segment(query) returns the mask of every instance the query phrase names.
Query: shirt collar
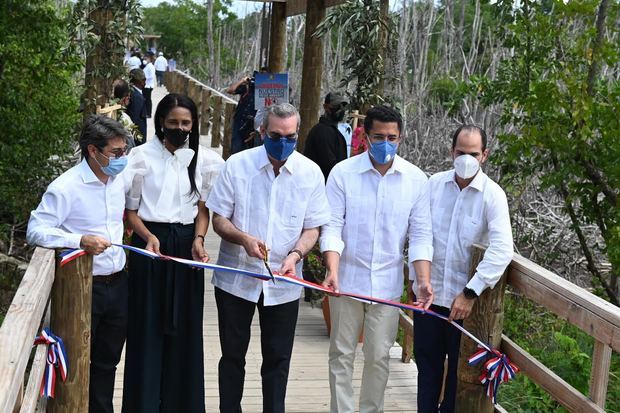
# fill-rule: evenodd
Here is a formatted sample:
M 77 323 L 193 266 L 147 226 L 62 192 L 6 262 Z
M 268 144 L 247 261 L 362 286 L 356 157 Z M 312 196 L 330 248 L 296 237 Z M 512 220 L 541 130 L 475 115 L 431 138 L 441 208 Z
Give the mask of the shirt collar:
M 485 173 L 480 169 L 473 180 L 468 186 L 478 191 L 482 192 L 485 186 L 487 177 Z M 445 179 L 445 183 L 452 182 L 456 185 L 458 185 L 456 182 L 456 174 L 454 169 L 446 175 Z
M 86 158 L 84 158 L 79 165 L 79 173 L 84 183 L 102 182 L 97 177 L 91 168 Z
M 369 151 L 365 151 L 363 154 L 357 155 L 363 158 L 359 165 L 359 172 L 362 173 L 375 169 L 374 165 L 373 165 L 371 160 Z M 400 157 L 396 155 L 393 162 L 391 167 L 386 173 L 386 175 L 397 172 L 402 174 L 405 161 Z

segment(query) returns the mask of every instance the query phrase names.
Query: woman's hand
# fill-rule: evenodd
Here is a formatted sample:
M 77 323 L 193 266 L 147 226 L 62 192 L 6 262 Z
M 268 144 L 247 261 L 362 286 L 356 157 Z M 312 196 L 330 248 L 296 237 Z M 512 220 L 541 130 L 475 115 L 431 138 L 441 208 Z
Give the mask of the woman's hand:
M 160 243 L 158 239 L 155 235 L 151 234 L 150 233 L 147 237 L 146 241 L 146 245 L 145 249 L 149 251 L 153 252 L 159 255 L 161 255 L 160 248 Z

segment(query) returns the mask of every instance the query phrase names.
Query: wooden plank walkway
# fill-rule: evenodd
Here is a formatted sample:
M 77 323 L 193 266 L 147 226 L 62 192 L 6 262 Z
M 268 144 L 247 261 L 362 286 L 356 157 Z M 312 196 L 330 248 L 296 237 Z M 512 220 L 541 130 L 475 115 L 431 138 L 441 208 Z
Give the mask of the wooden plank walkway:
M 313 308 L 307 303 L 300 299 L 300 308 L 287 391 L 286 412 L 329 412 L 328 354 L 329 339 L 320 308 Z M 212 271 L 205 271 L 206 280 L 203 330 L 204 338 L 205 375 L 205 402 L 208 413 L 218 411 L 218 398 L 217 365 L 221 355 L 217 322 L 217 312 L 211 280 Z M 404 364 L 400 361 L 401 349 L 396 343 L 391 350 L 390 375 L 386 391 L 385 404 L 385 412 L 416 412 L 417 372 L 415 363 Z M 260 342 L 260 330 L 256 314 L 252 327 L 252 337 L 247 355 L 246 376 L 242 406 L 244 412 L 262 412 L 262 404 L 260 368 L 261 363 Z M 362 344 L 357 349 L 353 382 L 358 401 L 363 363 Z M 121 412 L 122 386 L 124 354 L 116 378 L 114 404 L 115 412 Z M 205 239 L 206 247 L 214 263 L 216 262 L 220 239 L 211 229 Z M 153 92 L 153 115 L 157 104 L 165 93 L 165 88 L 156 87 Z M 200 143 L 209 147 L 210 137 L 203 136 Z

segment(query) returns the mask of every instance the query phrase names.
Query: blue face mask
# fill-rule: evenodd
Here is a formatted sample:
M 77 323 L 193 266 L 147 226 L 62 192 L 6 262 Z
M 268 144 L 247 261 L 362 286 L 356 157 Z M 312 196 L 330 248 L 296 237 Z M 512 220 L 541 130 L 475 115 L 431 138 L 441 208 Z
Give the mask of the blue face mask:
M 398 144 L 396 143 L 392 143 L 386 140 L 377 142 L 371 144 L 369 152 L 373 159 L 378 163 L 382 165 L 389 163 L 396 155 Z
M 282 161 L 286 160 L 294 151 L 296 147 L 297 141 L 295 140 L 291 141 L 283 136 L 278 140 L 274 140 L 267 135 L 264 138 L 264 145 L 265 149 L 269 156 L 277 160 Z
M 107 166 L 103 166 L 95 157 L 95 161 L 98 163 L 101 168 L 102 172 L 106 175 L 111 176 L 115 176 L 122 172 L 126 166 L 128 162 L 127 157 L 123 156 L 119 158 L 109 158 L 102 154 L 101 155 L 106 158 L 109 162 Z

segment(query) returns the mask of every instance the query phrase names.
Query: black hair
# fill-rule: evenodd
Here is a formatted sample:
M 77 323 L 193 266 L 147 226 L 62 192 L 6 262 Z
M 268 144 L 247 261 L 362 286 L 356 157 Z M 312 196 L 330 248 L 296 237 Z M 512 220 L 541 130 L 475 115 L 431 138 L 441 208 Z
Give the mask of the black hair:
M 199 123 L 197 109 L 194 101 L 185 95 L 174 93 L 170 93 L 163 98 L 159 103 L 156 110 L 154 120 L 154 124 L 157 138 L 163 143 L 163 134 L 164 120 L 174 107 L 183 107 L 190 111 L 192 118 L 192 128 L 189 135 L 189 148 L 194 150 L 194 156 L 188 168 L 188 172 L 191 188 L 190 193 L 198 194 L 198 191 L 195 180 L 195 173 L 199 148 Z
M 367 111 L 366 116 L 364 120 L 364 130 L 368 135 L 373 126 L 373 121 L 375 120 L 386 123 L 391 122 L 397 123 L 398 127 L 399 133 L 402 133 L 402 125 L 403 123 L 402 118 L 399 112 L 393 108 L 384 105 L 380 105 L 372 108 Z
M 460 126 L 453 134 L 452 137 L 452 151 L 455 148 L 458 136 L 462 131 L 471 132 L 477 132 L 480 134 L 482 141 L 482 151 L 485 151 L 487 147 L 487 135 L 485 130 L 475 125 L 469 124 Z
M 107 145 L 109 140 L 121 137 L 127 141 L 128 139 L 127 132 L 125 128 L 117 121 L 104 115 L 90 115 L 83 124 L 79 139 L 79 143 L 82 158 L 89 159 L 88 149 L 88 145 L 93 145 L 101 151 Z
M 128 84 L 125 80 L 120 79 L 115 82 L 114 87 L 113 95 L 115 99 L 122 99 L 129 95 L 130 93 L 129 85 Z

